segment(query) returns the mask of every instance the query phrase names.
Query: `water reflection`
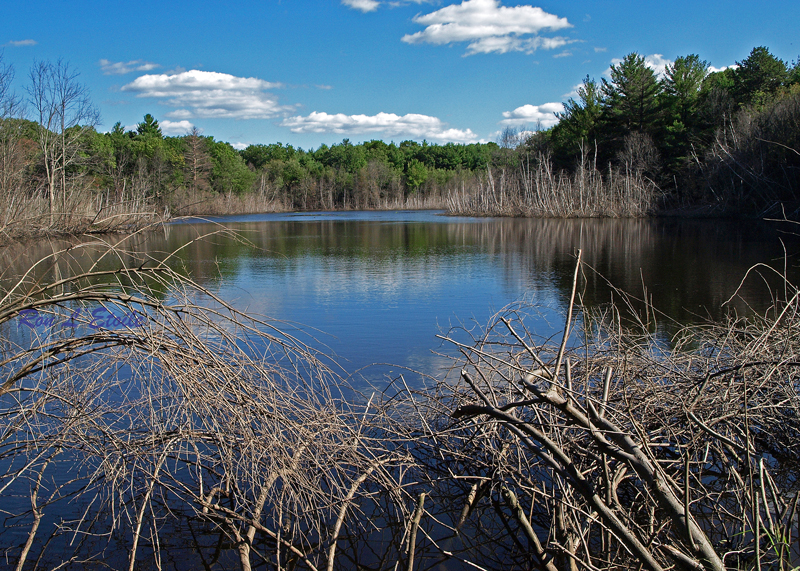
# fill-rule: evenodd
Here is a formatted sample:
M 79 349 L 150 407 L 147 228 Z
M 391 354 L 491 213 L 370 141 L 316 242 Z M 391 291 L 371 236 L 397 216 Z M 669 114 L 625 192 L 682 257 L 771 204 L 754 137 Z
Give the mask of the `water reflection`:
M 560 316 L 570 289 L 575 253 L 581 247 L 586 262 L 598 273 L 587 272 L 582 288 L 584 302 L 591 306 L 607 303 L 613 296 L 607 282 L 641 297 L 644 284 L 656 307 L 668 316 L 660 321 L 661 332 L 667 337 L 682 324 L 695 323 L 707 317 L 721 319 L 727 311 L 761 311 L 769 305 L 778 282 L 750 278 L 730 305 L 722 305 L 736 290 L 748 267 L 765 262 L 782 269 L 786 247 L 790 277 L 797 278 L 798 239 L 769 224 L 695 220 L 557 220 L 445 218 L 428 212 L 252 215 L 209 222 L 184 222 L 132 238 L 111 238 L 120 252 L 100 258 L 101 248 L 80 248 L 44 263 L 31 274 L 36 280 L 53 281 L 92 267 L 111 269 L 146 258 L 165 259 L 171 251 L 170 264 L 240 309 L 285 321 L 289 331 L 302 330 L 340 357 L 350 372 L 371 363 L 392 363 L 433 373 L 447 363 L 429 351 L 438 345 L 433 335 L 455 323 L 484 323 L 492 313 L 524 296 L 543 308 L 535 327 L 545 336 L 560 329 Z M 6 249 L 1 255 L 6 281 L 30 269 L 31 261 L 73 243 L 51 242 Z M 374 370 L 370 377 L 397 374 L 400 369 L 385 367 Z

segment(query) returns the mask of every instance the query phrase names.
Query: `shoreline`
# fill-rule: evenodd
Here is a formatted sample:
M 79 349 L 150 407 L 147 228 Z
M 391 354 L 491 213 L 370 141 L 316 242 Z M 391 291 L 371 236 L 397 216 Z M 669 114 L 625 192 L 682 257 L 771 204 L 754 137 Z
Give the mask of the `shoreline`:
M 411 205 L 405 206 L 393 205 L 389 207 L 320 209 L 282 209 L 243 211 L 234 209 L 226 212 L 191 212 L 157 220 L 154 212 L 147 223 L 136 222 L 127 226 L 123 225 L 94 228 L 84 226 L 76 229 L 62 228 L 35 228 L 29 231 L 17 231 L 10 233 L 4 230 L 0 234 L 0 248 L 44 240 L 67 240 L 71 238 L 90 236 L 106 236 L 133 235 L 140 231 L 150 227 L 154 228 L 183 219 L 215 219 L 236 216 L 246 216 L 268 214 L 299 214 L 361 212 L 439 211 L 439 216 L 450 217 L 543 219 L 562 220 L 591 219 L 660 219 L 669 218 L 676 219 L 764 221 L 798 223 L 790 218 L 774 218 L 763 215 L 756 216 L 722 211 L 707 206 L 666 209 L 639 216 L 627 215 L 600 214 L 591 216 L 581 215 L 568 215 L 562 216 L 543 214 L 508 213 L 479 211 L 455 211 L 442 206 L 422 205 Z

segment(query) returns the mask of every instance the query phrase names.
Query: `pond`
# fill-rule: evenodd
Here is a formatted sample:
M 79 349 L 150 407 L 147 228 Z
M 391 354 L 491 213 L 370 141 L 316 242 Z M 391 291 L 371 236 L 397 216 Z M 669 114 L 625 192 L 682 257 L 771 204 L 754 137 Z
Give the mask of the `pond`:
M 357 385 L 362 379 L 378 384 L 406 369 L 437 375 L 450 362 L 435 355 L 442 343 L 435 337 L 455 326 L 483 326 L 493 314 L 509 304 L 522 301 L 535 307 L 535 332 L 546 338 L 561 331 L 578 249 L 587 265 L 578 291 L 585 305 L 595 308 L 620 298 L 612 286 L 641 299 L 645 294 L 659 312 L 652 327 L 666 340 L 683 326 L 724 317 L 729 311 L 741 314 L 764 311 L 780 293 L 780 280 L 763 266 L 743 281 L 750 267 L 766 263 L 797 282 L 799 242 L 791 227 L 767 222 L 671 219 L 613 219 L 569 220 L 449 217 L 430 211 L 338 212 L 270 214 L 178 221 L 123 246 L 158 258 L 178 250 L 175 260 L 190 277 L 242 311 L 279 320 L 281 329 L 332 355 L 348 374 L 358 371 Z M 64 244 L 48 243 L 26 248 L 24 254 L 6 255 L 6 277 L 28 269 L 30 260 Z M 42 280 L 53 279 L 75 269 L 48 266 Z M 644 316 L 643 305 L 634 306 Z
M 578 290 L 583 305 L 596 310 L 621 300 L 621 291 L 649 299 L 658 312 L 647 314 L 651 330 L 666 344 L 684 326 L 722 319 L 732 311 L 744 316 L 765 311 L 781 293 L 781 272 L 797 284 L 800 243 L 791 225 L 734 221 L 661 219 L 635 220 L 563 220 L 445 217 L 436 211 L 277 214 L 180 221 L 134 237 L 117 236 L 93 239 L 117 247 L 113 256 L 98 257 L 105 248 L 75 248 L 33 268 L 33 262 L 75 244 L 69 241 L 50 241 L 0 251 L 0 280 L 5 284 L 30 271 L 28 282 L 52 283 L 88 269 L 113 270 L 146 257 L 168 259 L 172 267 L 244 313 L 273 319 L 277 328 L 332 356 L 352 385 L 367 396 L 366 387 L 385 388 L 402 374 L 413 385 L 441 375 L 452 363 L 453 346 L 443 345 L 437 335 L 469 336 L 509 303 L 531 308 L 526 327 L 542 339 L 561 332 L 579 248 L 585 264 Z M 198 568 L 197 553 L 217 553 L 222 569 L 235 565 L 234 546 L 214 524 L 193 519 L 194 490 L 233 474 L 246 497 L 251 476 L 256 490 L 283 450 L 291 450 L 293 430 L 317 446 L 330 442 L 331 458 L 338 458 L 351 444 L 350 422 L 368 415 L 343 416 L 341 438 L 331 428 L 331 408 L 295 405 L 303 391 L 281 390 L 280 406 L 270 407 L 269 374 L 254 380 L 237 368 L 230 384 L 243 387 L 236 397 L 218 398 L 213 367 L 198 367 L 188 351 L 187 366 L 176 366 L 181 384 L 150 382 L 161 371 L 147 359 L 134 371 L 128 361 L 99 362 L 94 374 L 71 376 L 73 362 L 58 375 L 31 375 L 31 384 L 1 398 L 2 413 L 26 419 L 0 449 L 0 493 L 7 523 L 0 533 L 14 561 L 34 524 L 31 506 L 40 486 L 50 494 L 41 534 L 43 545 L 33 548 L 46 561 L 57 561 L 73 547 L 69 523 L 78 511 L 96 509 L 97 538 L 103 538 L 117 509 L 144 506 L 155 457 L 148 429 L 167 437 L 162 459 L 170 455 L 168 493 L 153 500 L 153 522 L 174 513 L 180 516 L 161 525 L 165 562 L 175 568 Z M 4 349 L 69 337 L 79 327 L 138 328 L 138 316 L 102 307 L 63 307 L 68 318 L 59 322 L 31 311 L 4 324 L 0 330 Z M 132 535 L 122 527 L 116 536 L 108 535 L 109 547 L 89 533 L 75 552 L 104 552 L 106 565 L 124 567 Z M 378 537 L 390 552 L 403 528 L 387 524 L 368 539 L 354 536 L 354 545 Z M 171 450 L 172 435 L 196 434 L 197 440 L 176 449 Z M 257 444 L 248 449 L 240 438 L 256 427 Z M 320 472 L 316 448 L 312 449 L 308 473 Z M 644 315 L 644 305 L 634 301 L 625 316 Z M 169 494 L 184 489 L 190 499 L 183 505 Z M 161 558 L 157 541 L 141 557 Z M 169 301 L 172 293 L 153 284 L 155 294 Z M 32 410 L 41 410 L 36 423 L 27 418 Z M 332 468 L 327 483 L 340 477 Z

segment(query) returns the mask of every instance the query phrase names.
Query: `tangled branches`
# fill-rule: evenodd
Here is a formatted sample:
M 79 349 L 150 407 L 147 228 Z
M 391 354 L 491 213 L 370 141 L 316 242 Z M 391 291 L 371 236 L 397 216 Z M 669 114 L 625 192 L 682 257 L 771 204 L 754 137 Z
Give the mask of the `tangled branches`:
M 461 479 L 477 482 L 486 500 L 481 508 L 463 491 L 470 509 L 494 513 L 504 526 L 482 527 L 487 539 L 507 546 L 506 560 L 543 569 L 788 569 L 798 562 L 798 433 L 800 429 L 800 350 L 798 290 L 791 290 L 789 299 L 762 318 L 685 331 L 671 350 L 646 335 L 635 336 L 619 327 L 619 318 L 583 316 L 585 342 L 566 350 L 570 320 L 560 345 L 536 344 L 516 311 L 498 317 L 472 346 L 460 345 L 463 356 L 459 382 L 439 388 L 438 400 L 457 422 L 437 437 Z
M 345 402 L 340 378 L 308 345 L 279 331 L 274 323 L 240 314 L 162 262 L 143 260 L 111 270 L 102 269 L 109 257 L 124 258 L 119 248 L 102 253 L 92 265 L 45 284 L 38 283 L 34 269 L 6 291 L 0 305 L 0 327 L 4 327 L 0 393 L 0 487 L 6 561 L 17 568 L 103 565 L 134 570 L 145 560 L 157 568 L 179 560 L 181 567 L 250 565 L 332 567 L 340 534 L 350 533 L 357 504 L 372 488 L 393 489 L 406 452 L 393 452 L 376 434 L 371 420 L 383 411 Z M 39 261 L 38 266 L 78 260 L 78 251 L 95 243 Z
M 581 266 L 578 262 L 563 335 L 557 342 L 539 340 L 527 327 L 521 306 L 499 315 L 470 344 L 447 338 L 458 351 L 456 379 L 444 377 L 428 389 L 379 395 L 363 398 L 347 386 L 324 356 L 273 322 L 237 312 L 164 261 L 134 258 L 119 247 L 105 249 L 87 268 L 72 263 L 83 246 L 40 260 L 0 298 L 0 509 L 5 561 L 17 569 L 109 567 L 284 569 L 432 569 L 444 563 L 448 568 L 577 570 L 666 569 L 790 569 L 800 558 L 798 526 L 800 435 L 800 292 L 787 284 L 786 299 L 763 316 L 685 331 L 668 347 L 643 331 L 622 327 L 616 310 L 597 316 L 574 306 Z M 36 273 L 43 266 L 61 267 L 58 277 L 44 281 Z

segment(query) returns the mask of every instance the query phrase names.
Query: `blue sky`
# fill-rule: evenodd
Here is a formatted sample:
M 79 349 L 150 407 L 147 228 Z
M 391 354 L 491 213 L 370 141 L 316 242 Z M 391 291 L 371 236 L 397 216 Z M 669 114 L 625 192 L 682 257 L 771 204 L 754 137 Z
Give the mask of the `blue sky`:
M 62 58 L 77 70 L 102 116 L 101 130 L 108 130 L 117 120 L 130 127 L 150 112 L 160 121 L 166 134 L 182 135 L 192 126 L 234 145 L 281 142 L 308 148 L 342 141 L 425 139 L 439 143 L 495 140 L 504 127 L 532 128 L 552 125 L 554 112 L 586 75 L 600 79 L 614 59 L 636 50 L 655 66 L 694 52 L 718 69 L 744 59 L 753 47 L 765 44 L 777 57 L 794 62 L 800 53 L 800 2 L 620 2 L 552 1 L 523 4 L 510 0 L 381 0 L 193 2 L 31 1 L 7 7 L 0 26 L 0 43 L 5 63 L 15 66 L 15 90 L 22 95 L 32 62 Z

